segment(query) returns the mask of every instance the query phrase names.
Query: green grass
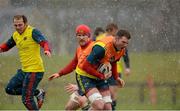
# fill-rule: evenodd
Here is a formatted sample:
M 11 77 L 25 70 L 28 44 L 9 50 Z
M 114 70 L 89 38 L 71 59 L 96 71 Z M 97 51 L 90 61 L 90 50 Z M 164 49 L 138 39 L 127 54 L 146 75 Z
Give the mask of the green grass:
M 180 74 L 179 76 L 180 68 L 180 53 L 133 53 L 130 55 L 131 63 L 131 75 L 129 76 L 122 75 L 127 84 L 130 82 L 139 83 L 145 83 L 148 75 L 152 75 L 155 82 L 160 83 L 167 83 L 165 82 L 174 83 L 180 83 Z M 69 74 L 69 76 L 64 76 L 55 80 L 51 82 L 48 82 L 47 78 L 52 74 L 58 71 L 70 61 L 71 57 L 69 56 L 54 56 L 49 59 L 47 57 L 43 57 L 46 70 L 46 74 L 41 82 L 39 87 L 44 87 L 47 91 L 46 100 L 42 108 L 44 110 L 51 110 L 64 109 L 65 104 L 68 100 L 69 96 L 64 90 L 64 86 L 70 82 L 72 83 L 76 83 L 74 73 Z M 159 109 L 165 110 L 163 109 L 169 110 L 180 109 L 180 86 L 178 86 L 176 94 L 176 105 L 173 104 L 171 99 L 171 87 L 156 87 L 157 95 L 157 104 L 153 106 L 150 102 L 149 95 L 149 89 L 145 87 L 144 92 L 144 103 L 141 103 L 139 99 L 139 87 L 126 87 L 119 90 L 118 94 L 118 102 L 117 109 L 125 109 L 129 110 L 134 109 L 140 110 L 142 109 L 151 110 L 156 109 L 161 110 Z M 18 60 L 15 60 L 19 57 L 14 56 L 0 55 L 0 77 L 1 75 L 0 82 L 0 110 L 11 110 L 15 109 L 16 110 L 25 109 L 21 101 L 21 97 L 7 95 L 4 90 L 5 87 L 11 77 L 15 74 L 17 69 L 20 68 L 20 64 Z

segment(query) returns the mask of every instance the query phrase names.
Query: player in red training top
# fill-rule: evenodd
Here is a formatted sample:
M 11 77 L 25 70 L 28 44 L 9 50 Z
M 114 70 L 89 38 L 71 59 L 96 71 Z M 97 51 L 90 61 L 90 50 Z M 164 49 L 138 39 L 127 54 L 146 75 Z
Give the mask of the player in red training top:
M 77 25 L 76 32 L 76 37 L 78 41 L 79 45 L 77 49 L 76 50 L 76 51 L 75 55 L 73 59 L 66 67 L 62 69 L 57 73 L 52 74 L 49 78 L 49 80 L 51 80 L 55 78 L 61 77 L 61 76 L 69 74 L 76 69 L 76 67 L 78 63 L 79 58 L 81 57 L 81 53 L 86 49 L 93 44 L 93 43 L 90 38 L 91 36 L 91 31 L 89 27 L 86 25 L 82 24 L 78 26 Z M 88 108 L 87 99 L 85 96 L 80 96 L 76 90 L 75 92 L 73 92 L 67 104 L 66 105 L 65 110 L 77 110 L 79 108 Z

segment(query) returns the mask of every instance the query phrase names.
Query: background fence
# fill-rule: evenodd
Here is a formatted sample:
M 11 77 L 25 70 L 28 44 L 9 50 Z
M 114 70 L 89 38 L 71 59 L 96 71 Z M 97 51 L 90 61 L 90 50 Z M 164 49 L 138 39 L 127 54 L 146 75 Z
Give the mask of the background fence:
M 177 91 L 179 91 L 180 89 L 180 83 L 155 83 L 154 87 L 155 89 L 159 89 L 163 87 L 171 90 L 171 95 L 167 95 L 168 98 L 172 98 L 171 99 L 172 104 L 176 104 L 180 104 L 180 101 L 178 101 L 178 103 L 177 102 L 177 99 L 180 99 L 180 98 L 177 98 Z M 136 88 L 137 90 L 139 95 L 135 95 L 134 93 L 134 96 L 138 96 L 139 100 L 136 101 L 141 101 L 139 102 L 144 103 L 145 98 L 145 94 L 147 96 L 145 93 L 145 89 L 151 90 L 150 89 L 150 87 L 149 89 L 147 83 L 142 83 L 132 82 L 128 82 L 127 84 L 126 82 L 125 88 Z M 6 96 L 8 97 L 11 104 L 15 104 L 17 102 L 15 98 L 12 96 Z M 0 87 L 1 91 L 3 91 L 5 87 L 6 87 L 4 83 L 0 83 Z M 59 86 L 57 85 L 59 84 L 53 84 L 52 86 L 47 86 L 49 87 Z M 43 87 L 47 87 L 46 85 L 43 85 Z M 159 93 L 159 92 L 156 91 L 156 93 Z M 166 92 L 161 92 L 161 93 L 165 93 Z M 128 104 L 130 103 L 125 103 Z M 62 88 L 61 90 L 63 90 Z M 3 102 L 2 100 L 1 102 Z

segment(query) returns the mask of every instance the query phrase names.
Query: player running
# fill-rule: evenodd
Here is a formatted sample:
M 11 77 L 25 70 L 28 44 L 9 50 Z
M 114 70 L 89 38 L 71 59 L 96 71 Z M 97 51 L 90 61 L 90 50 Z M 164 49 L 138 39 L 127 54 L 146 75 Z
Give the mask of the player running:
M 62 69 L 57 73 L 52 74 L 49 78 L 49 80 L 54 80 L 52 79 L 56 78 L 69 74 L 76 69 L 80 56 L 81 58 L 81 53 L 86 49 L 92 44 L 93 44 L 92 40 L 90 39 L 91 35 L 91 33 L 90 28 L 86 25 L 82 24 L 78 26 L 77 25 L 76 32 L 76 37 L 78 41 L 79 45 L 79 46 L 76 50 L 75 56 L 71 62 L 64 68 Z M 69 101 L 68 102 L 65 107 L 65 110 L 77 110 L 79 108 L 85 109 L 88 108 L 88 102 L 86 97 L 84 96 L 80 96 L 77 91 L 78 89 L 79 88 L 72 89 L 75 87 L 70 87 L 73 85 L 69 85 L 68 87 L 67 85 L 67 91 L 68 89 L 71 93 L 72 92 L 71 89 L 75 90 L 74 91 L 70 97 Z
M 92 104 L 90 105 L 92 105 L 91 109 L 94 110 L 107 110 L 111 109 L 111 102 L 112 102 L 110 93 L 108 88 L 108 84 L 106 80 L 104 80 L 106 75 L 99 72 L 98 69 L 99 65 L 104 64 L 111 63 L 112 65 L 112 73 L 114 78 L 119 86 L 123 86 L 124 85 L 124 81 L 118 76 L 116 62 L 123 56 L 125 52 L 125 48 L 127 47 L 128 43 L 128 42 L 131 37 L 128 31 L 124 30 L 119 30 L 116 36 L 117 37 L 110 36 L 99 40 L 94 44 L 92 49 L 86 50 L 81 59 L 76 69 L 77 74 L 78 86 L 80 90 L 80 93 L 85 94 L 88 98 Z
M 22 101 L 25 106 L 28 110 L 39 110 L 43 104 L 45 93 L 43 89 L 37 89 L 38 85 L 42 79 L 44 74 L 44 68 L 42 59 L 40 53 L 40 46 L 44 48 L 44 52 L 49 58 L 51 55 L 50 49 L 48 43 L 48 42 L 38 29 L 35 28 L 29 25 L 28 24 L 27 18 L 23 15 L 15 15 L 13 19 L 13 21 L 14 27 L 16 31 L 13 33 L 11 37 L 7 42 L 0 45 L 0 53 L 3 52 L 7 51 L 15 46 L 17 47 L 19 54 L 20 60 L 22 67 L 21 69 L 18 69 L 16 74 L 12 77 L 7 86 L 5 90 L 7 94 L 14 95 L 21 95 L 22 97 Z M 37 99 L 37 105 L 34 99 L 34 95 Z
M 94 32 L 96 36 L 95 38 L 97 38 L 94 40 L 99 40 L 105 37 L 111 36 L 115 36 L 118 30 L 118 28 L 117 24 L 113 23 L 111 23 L 107 25 L 105 31 L 106 29 L 105 33 L 101 33 L 103 32 L 103 29 L 101 28 L 96 28 L 95 32 Z M 109 84 L 110 90 L 112 101 L 112 110 L 116 110 L 115 109 L 117 103 L 118 87 L 116 82 L 113 77 L 112 75 L 108 80 L 107 80 Z M 123 59 L 125 64 L 125 74 L 128 75 L 130 74 L 130 64 L 128 52 L 127 48 L 125 48 L 125 55 L 123 55 Z M 121 58 L 118 62 L 117 60 L 117 71 L 120 77 L 122 78 L 122 70 L 123 68 L 122 61 Z

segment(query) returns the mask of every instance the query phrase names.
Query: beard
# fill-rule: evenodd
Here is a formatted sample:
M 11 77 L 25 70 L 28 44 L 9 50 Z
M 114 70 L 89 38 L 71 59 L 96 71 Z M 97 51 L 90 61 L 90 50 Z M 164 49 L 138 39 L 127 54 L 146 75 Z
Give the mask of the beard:
M 83 40 L 80 40 L 79 43 L 82 47 L 83 46 L 87 43 Z

